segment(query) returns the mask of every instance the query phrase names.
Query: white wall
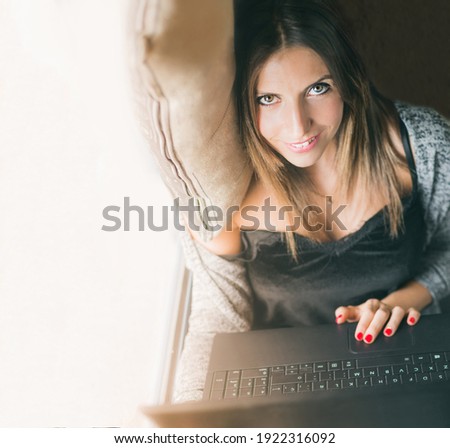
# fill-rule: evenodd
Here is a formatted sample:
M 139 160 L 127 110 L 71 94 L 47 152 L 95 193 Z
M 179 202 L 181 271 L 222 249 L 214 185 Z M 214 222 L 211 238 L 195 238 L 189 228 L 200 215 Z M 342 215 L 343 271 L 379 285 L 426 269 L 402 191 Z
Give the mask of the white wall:
M 121 205 L 125 195 L 140 206 L 170 204 L 170 198 L 160 180 L 133 116 L 125 54 L 125 2 L 120 0 L 0 0 L 0 404 L 0 426 L 117 426 L 142 424 L 135 416 L 138 405 L 153 401 L 156 393 L 158 371 L 163 355 L 166 326 L 178 255 L 175 237 L 171 232 L 131 231 L 103 232 L 102 208 L 111 204 Z

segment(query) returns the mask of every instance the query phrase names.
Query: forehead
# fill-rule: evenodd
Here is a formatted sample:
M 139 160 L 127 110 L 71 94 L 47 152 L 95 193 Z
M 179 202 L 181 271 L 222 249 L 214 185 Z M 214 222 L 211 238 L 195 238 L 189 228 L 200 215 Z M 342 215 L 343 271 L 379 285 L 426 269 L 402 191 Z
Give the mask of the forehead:
M 284 49 L 278 51 L 271 56 L 262 67 L 258 77 L 257 89 L 266 89 L 270 87 L 275 87 L 279 85 L 286 86 L 295 82 L 295 84 L 304 84 L 305 87 L 322 77 L 330 73 L 328 68 L 320 56 L 310 48 L 298 46 Z

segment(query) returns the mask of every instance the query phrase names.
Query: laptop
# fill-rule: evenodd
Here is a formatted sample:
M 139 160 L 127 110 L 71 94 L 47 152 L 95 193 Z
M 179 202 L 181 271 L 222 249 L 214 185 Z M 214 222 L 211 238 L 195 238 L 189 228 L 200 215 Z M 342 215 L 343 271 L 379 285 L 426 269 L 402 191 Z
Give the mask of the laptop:
M 423 316 L 416 326 L 401 325 L 395 336 L 388 338 L 382 335 L 370 346 L 353 338 L 356 324 L 326 325 L 251 331 L 244 333 L 218 334 L 214 339 L 204 393 L 203 400 L 199 402 L 148 407 L 143 408 L 144 413 L 161 427 L 450 427 L 450 314 Z

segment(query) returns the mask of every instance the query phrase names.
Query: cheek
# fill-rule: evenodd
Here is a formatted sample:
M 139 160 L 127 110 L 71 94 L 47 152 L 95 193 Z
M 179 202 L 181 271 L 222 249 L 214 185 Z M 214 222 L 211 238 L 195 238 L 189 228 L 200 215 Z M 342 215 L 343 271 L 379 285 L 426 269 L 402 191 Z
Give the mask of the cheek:
M 343 103 L 340 96 L 336 96 L 331 98 L 327 108 L 327 120 L 329 124 L 336 128 L 339 127 L 342 120 L 343 114 Z
M 260 108 L 258 114 L 257 121 L 258 129 L 260 133 L 265 139 L 269 141 L 276 136 L 279 132 L 279 120 L 277 119 L 277 115 L 270 111 L 264 108 Z
M 311 114 L 314 118 L 314 121 L 319 124 L 324 125 L 328 127 L 338 128 L 342 120 L 343 114 L 343 103 L 339 95 L 334 96 L 330 96 L 325 100 L 313 105 L 313 106 L 310 110 Z

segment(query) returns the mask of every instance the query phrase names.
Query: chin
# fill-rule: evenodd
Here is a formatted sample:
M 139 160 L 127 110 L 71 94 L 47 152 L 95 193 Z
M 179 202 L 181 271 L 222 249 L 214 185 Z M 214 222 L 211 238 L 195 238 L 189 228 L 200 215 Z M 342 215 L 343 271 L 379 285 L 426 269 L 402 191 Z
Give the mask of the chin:
M 281 154 L 286 161 L 295 166 L 299 168 L 307 168 L 312 166 L 316 164 L 321 157 L 322 153 L 319 156 L 310 154 L 295 155 L 289 154 Z

